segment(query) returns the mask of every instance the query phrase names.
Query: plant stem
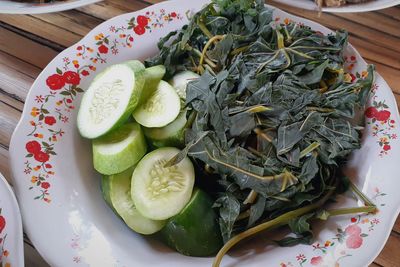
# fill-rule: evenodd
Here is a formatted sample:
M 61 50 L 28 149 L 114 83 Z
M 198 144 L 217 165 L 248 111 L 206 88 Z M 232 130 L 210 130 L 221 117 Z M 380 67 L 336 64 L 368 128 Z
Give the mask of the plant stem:
M 206 53 L 210 45 L 216 41 L 218 41 L 222 40 L 225 36 L 226 35 L 216 35 L 208 40 L 203 49 L 200 57 L 199 64 L 199 65 L 203 64 L 204 59 L 206 55 Z
M 317 209 L 325 203 L 331 196 L 334 192 L 335 188 L 331 188 L 325 196 L 315 203 L 286 213 L 276 218 L 251 228 L 235 236 L 228 241 L 220 250 L 215 258 L 212 267 L 219 267 L 223 257 L 231 248 L 244 239 L 254 235 L 262 231 L 268 230 L 272 228 L 278 227 L 287 224 L 291 220 L 298 217 Z
M 300 158 L 302 158 L 312 151 L 319 147 L 320 145 L 320 143 L 316 142 L 314 142 L 300 152 Z
M 327 212 L 329 213 L 329 217 L 334 216 L 344 215 L 348 214 L 363 213 L 369 213 L 374 212 L 376 211 L 376 207 L 375 205 L 371 205 L 371 206 L 358 207 L 348 208 L 336 209 L 328 210 Z

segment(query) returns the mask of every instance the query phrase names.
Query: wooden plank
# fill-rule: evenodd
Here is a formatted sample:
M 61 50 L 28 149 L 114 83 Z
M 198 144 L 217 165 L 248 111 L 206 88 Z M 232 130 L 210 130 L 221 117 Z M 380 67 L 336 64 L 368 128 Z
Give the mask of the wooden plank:
M 399 93 L 400 95 L 400 85 L 399 80 L 400 74 L 400 70 L 397 70 L 389 66 L 385 65 L 383 65 L 374 61 L 366 59 L 367 62 L 375 65 L 376 66 L 376 70 L 384 79 L 389 85 L 393 92 Z
M 22 60 L 15 57 L 4 52 L 0 51 L 0 63 L 5 65 L 16 70 L 17 71 L 22 73 L 25 74 L 30 77 L 35 78 L 38 76 L 42 69 L 26 62 L 22 61 Z
M 370 29 L 374 29 L 381 32 L 383 28 L 386 33 L 400 38 L 400 31 L 399 22 L 391 18 L 378 13 L 379 12 L 363 12 L 361 13 L 335 13 L 335 16 L 351 21 L 355 25 L 359 24 L 365 26 Z
M 397 219 L 393 228 L 393 231 L 398 232 L 396 233 L 400 234 L 400 215 Z M 400 96 L 399 97 L 400 99 Z
M 374 263 L 373 263 L 368 266 L 370 267 L 383 267 L 381 265 Z
M 50 25 L 53 25 L 60 28 L 65 29 L 78 35 L 81 37 L 85 35 L 94 28 L 98 25 L 104 21 L 89 15 L 83 13 L 76 10 L 71 10 L 67 11 L 54 13 L 38 14 L 31 15 L 34 17 Z
M 68 47 L 72 44 L 80 40 L 82 36 L 70 31 L 49 23 L 45 21 L 35 17 L 27 15 L 18 15 L 10 14 L 12 15 L 2 14 L 0 17 L 0 21 L 8 24 L 14 27 L 30 33 L 41 37 L 64 47 Z
M 380 254 L 376 259 L 374 262 L 382 266 L 389 267 L 398 267 L 400 263 L 400 253 L 398 253 L 398 250 L 400 246 L 400 235 L 395 233 L 392 233 L 389 238 L 384 248 Z
M 103 1 L 105 2 L 101 2 L 94 4 L 85 6 L 78 9 L 79 10 L 84 13 L 105 20 L 109 19 L 115 16 L 127 13 L 128 9 L 124 8 L 123 4 L 119 5 L 119 4 L 112 3 L 109 1 Z M 128 11 L 140 10 L 148 6 L 148 4 L 141 2 L 134 1 L 131 5 L 129 5 L 132 9 Z
M 0 171 L 9 183 L 11 182 L 11 169 L 9 165 L 9 155 L 8 150 L 4 147 L 0 145 Z
M 0 27 L 0 36 L 7 36 L 7 38 L 0 38 L 0 50 L 8 54 L 13 55 L 22 60 L 38 67 L 43 68 L 58 54 L 58 52 L 48 47 L 42 45 L 6 29 Z
M 166 1 L 164 0 L 144 0 L 144 2 L 146 2 L 150 4 L 155 4 Z
M 21 112 L 22 112 L 24 104 L 24 103 L 14 98 L 0 89 L 0 102 L 2 102 L 9 106 L 11 106 Z M 0 118 L 1 120 L 1 115 Z
M 349 39 L 350 42 L 362 56 L 364 58 L 372 60 L 381 64 L 395 68 L 400 71 L 400 52 L 390 51 L 392 50 L 382 48 L 379 44 L 374 43 L 374 42 L 359 38 L 355 36 L 351 35 Z
M 20 101 L 24 102 L 29 89 L 34 81 L 34 78 L 31 77 L 10 67 L 6 64 L 0 63 L 0 90 L 12 97 Z
M 21 115 L 20 111 L 8 105 L 4 102 L 0 101 L 0 130 L 1 128 L 0 135 L 0 144 L 4 147 L 8 147 L 10 142 L 11 136 L 18 122 Z
M 282 4 L 275 1 L 268 2 L 279 8 L 295 15 L 309 19 L 319 23 L 333 30 L 340 29 L 345 29 L 353 35 L 368 41 L 364 42 L 371 42 L 375 44 L 380 47 L 380 50 L 384 50 L 381 48 L 387 48 L 395 51 L 400 52 L 400 47 L 398 44 L 399 40 L 394 36 L 386 34 L 385 31 L 372 29 L 366 26 L 342 19 L 332 14 L 323 13 L 320 17 L 316 11 L 305 10 Z
M 378 12 L 387 16 L 393 19 L 400 21 L 400 10 L 399 8 L 391 7 L 393 8 L 388 8 L 377 11 Z

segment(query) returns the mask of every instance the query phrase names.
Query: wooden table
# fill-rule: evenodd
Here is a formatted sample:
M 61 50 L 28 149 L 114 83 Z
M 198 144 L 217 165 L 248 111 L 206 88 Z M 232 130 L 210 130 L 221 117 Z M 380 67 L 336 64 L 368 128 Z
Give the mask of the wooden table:
M 28 90 L 41 71 L 59 52 L 80 40 L 84 36 L 93 28 L 105 20 L 120 14 L 141 9 L 161 1 L 157 0 L 109 0 L 73 10 L 49 14 L 27 15 L 0 15 L 0 170 L 9 180 L 11 175 L 8 160 L 9 156 L 8 151 L 11 135 L 20 117 Z M 376 65 L 377 70 L 391 86 L 398 103 L 400 103 L 400 6 L 374 12 L 347 14 L 323 14 L 320 18 L 316 12 L 302 10 L 272 2 L 276 6 L 293 14 L 314 20 L 332 29 L 345 28 L 350 32 L 350 41 L 367 61 Z M 371 266 L 400 267 L 400 219 L 398 218 L 385 248 Z

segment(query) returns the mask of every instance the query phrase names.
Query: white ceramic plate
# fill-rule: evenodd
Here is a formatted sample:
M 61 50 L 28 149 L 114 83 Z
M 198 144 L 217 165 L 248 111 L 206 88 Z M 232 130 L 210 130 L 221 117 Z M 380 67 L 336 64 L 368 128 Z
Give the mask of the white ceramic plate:
M 361 12 L 365 12 L 382 9 L 390 7 L 397 5 L 400 5 L 400 0 L 375 0 L 367 2 L 356 4 L 350 4 L 339 7 L 328 7 L 322 8 L 322 12 L 332 12 L 343 13 L 350 12 L 348 13 Z M 310 10 L 314 10 L 318 11 L 318 7 L 313 1 L 307 0 L 274 0 L 274 1 L 283 3 L 288 5 L 297 7 Z
M 55 12 L 77 8 L 86 5 L 101 1 L 102 0 L 74 0 L 58 1 L 46 3 L 19 2 L 11 0 L 0 0 L 0 13 L 13 14 L 34 14 Z
M 169 249 L 155 240 L 143 237 L 129 230 L 113 213 L 102 200 L 99 175 L 93 170 L 90 142 L 80 137 L 76 127 L 76 114 L 82 94 L 80 88 L 87 88 L 96 73 L 111 64 L 134 58 L 143 59 L 157 52 L 156 42 L 172 30 L 178 29 L 187 22 L 187 14 L 197 11 L 206 1 L 193 1 L 179 0 L 157 4 L 140 11 L 116 17 L 98 26 L 79 42 L 59 54 L 44 70 L 34 83 L 27 98 L 22 117 L 12 137 L 10 151 L 12 168 L 18 197 L 20 201 L 26 231 L 36 247 L 51 266 L 167 266 L 210 266 L 212 258 L 196 258 L 183 256 Z M 395 100 L 389 87 L 381 77 L 377 75 L 369 105 L 378 114 L 376 119 L 368 118 L 361 150 L 355 152 L 349 166 L 352 171 L 352 180 L 380 207 L 377 214 L 359 217 L 341 216 L 317 226 L 318 234 L 312 246 L 300 245 L 290 248 L 266 246 L 262 239 L 238 250 L 224 259 L 223 266 L 317 266 L 341 266 L 364 267 L 374 260 L 385 243 L 399 211 L 400 197 L 397 186 L 398 160 L 400 156 L 399 132 L 398 127 L 399 117 Z M 346 52 L 346 66 L 353 74 L 354 79 L 365 74 L 366 64 L 354 48 L 349 46 Z M 274 13 L 277 22 L 287 23 L 290 19 L 307 25 L 326 34 L 331 31 L 316 23 L 293 16 L 277 9 Z M 150 23 L 144 28 L 137 27 L 136 21 L 139 15 L 148 17 Z M 343 199 L 337 203 L 342 206 L 360 204 L 351 198 Z M 62 76 L 70 76 L 67 84 Z
M 24 261 L 23 236 L 22 227 L 21 216 L 16 198 L 10 186 L 0 172 L 0 266 L 5 267 L 24 267 Z

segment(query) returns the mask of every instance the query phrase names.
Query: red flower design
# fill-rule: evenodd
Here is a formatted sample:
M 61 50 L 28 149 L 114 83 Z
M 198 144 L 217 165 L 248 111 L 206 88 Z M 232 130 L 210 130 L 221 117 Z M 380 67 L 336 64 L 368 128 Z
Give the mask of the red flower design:
M 172 16 L 170 17 L 176 17 L 177 16 L 176 12 L 172 12 L 170 15 Z
M 42 151 L 37 152 L 34 156 L 35 160 L 40 161 L 38 162 L 43 162 L 43 163 L 48 161 L 49 159 L 49 155 Z
M 45 167 L 48 168 L 52 168 L 52 165 L 50 164 L 45 164 Z
M 352 224 L 353 223 L 357 222 L 357 219 L 353 217 L 351 219 Z
M 52 116 L 47 116 L 44 118 L 44 122 L 49 125 L 51 126 L 52 125 L 56 123 L 56 119 Z
M 86 70 L 84 70 L 80 73 L 84 76 L 88 76 L 89 74 L 90 73 Z
M 140 26 L 144 27 L 148 25 L 148 18 L 142 15 L 139 15 L 137 18 L 137 22 Z
M 1 234 L 5 227 L 6 223 L 5 218 L 2 216 L 0 216 L 0 234 Z
M 109 53 L 108 52 L 108 47 L 104 45 L 100 45 L 98 48 L 98 51 L 103 54 Z
M 354 60 L 355 62 L 356 58 L 355 56 L 351 56 L 350 58 L 353 62 Z
M 378 112 L 376 108 L 374 107 L 370 107 L 368 108 L 367 108 L 365 112 L 365 116 L 368 118 L 374 118 Z
M 315 257 L 311 258 L 311 264 L 317 266 L 315 265 L 319 265 L 323 262 L 323 258 L 320 256 Z
M 68 103 L 72 103 L 72 100 L 70 99 L 66 99 L 67 104 Z
M 348 248 L 355 249 L 359 248 L 362 244 L 363 243 L 363 239 L 358 235 L 350 235 L 346 241 L 346 245 Z
M 141 35 L 145 33 L 145 28 L 143 26 L 139 25 L 138 25 L 134 27 L 134 31 L 137 35 Z
M 129 37 L 129 41 L 132 42 L 133 42 L 134 38 L 133 37 Z
M 46 79 L 46 83 L 48 87 L 52 90 L 58 90 L 62 88 L 65 84 L 65 81 L 63 76 L 59 74 L 53 74 Z
M 351 78 L 351 82 L 353 82 L 357 79 L 355 75 L 351 73 L 350 74 Z
M 387 121 L 389 119 L 391 114 L 390 111 L 384 110 L 382 110 L 378 112 L 375 116 L 378 121 Z
M 390 150 L 391 148 L 391 146 L 386 144 L 383 146 L 383 150 L 386 151 Z
M 50 187 L 50 183 L 46 182 L 42 182 L 41 185 L 42 188 L 44 189 L 48 189 Z
M 360 235 L 361 233 L 361 229 L 358 225 L 354 224 L 353 224 L 346 227 L 345 232 L 349 235 Z
M 79 46 L 78 45 L 77 50 L 82 50 L 82 46 Z
M 41 146 L 39 142 L 35 141 L 29 141 L 26 145 L 26 150 L 30 153 L 35 154 L 41 150 Z
M 73 71 L 66 71 L 63 75 L 63 77 L 65 81 L 65 83 L 74 85 L 78 85 L 80 82 L 80 77 L 78 73 Z

